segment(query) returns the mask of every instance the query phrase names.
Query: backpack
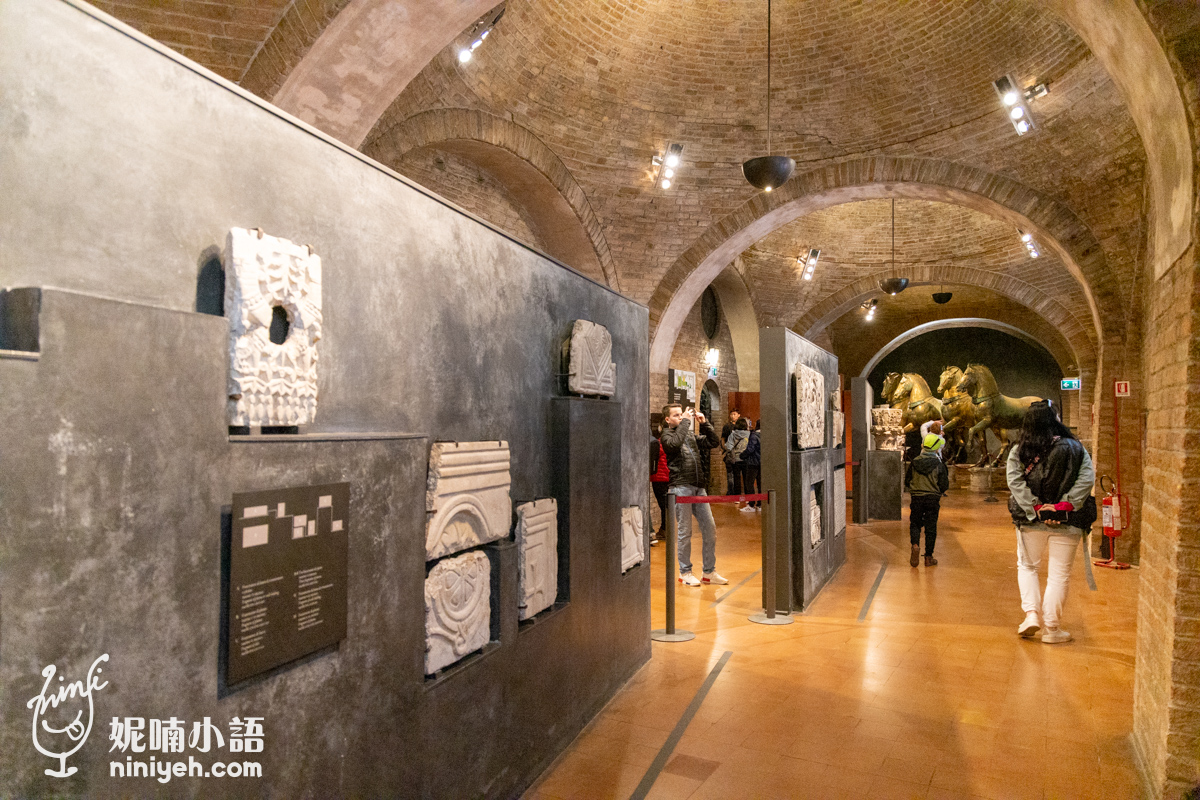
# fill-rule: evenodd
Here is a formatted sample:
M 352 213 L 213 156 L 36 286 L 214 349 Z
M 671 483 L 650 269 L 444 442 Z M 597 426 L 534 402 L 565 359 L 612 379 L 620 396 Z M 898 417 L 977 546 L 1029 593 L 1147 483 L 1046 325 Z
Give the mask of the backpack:
M 743 452 L 745 451 L 749 438 L 748 436 L 740 439 L 731 450 L 727 450 L 724 455 L 724 460 L 727 465 L 733 465 L 741 462 Z

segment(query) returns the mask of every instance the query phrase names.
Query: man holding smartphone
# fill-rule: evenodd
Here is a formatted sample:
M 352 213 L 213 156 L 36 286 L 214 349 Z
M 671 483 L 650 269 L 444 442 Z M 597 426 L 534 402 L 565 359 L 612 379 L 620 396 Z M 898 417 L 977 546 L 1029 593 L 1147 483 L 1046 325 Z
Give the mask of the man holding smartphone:
M 707 495 L 708 468 L 711 449 L 720 446 L 720 439 L 703 414 L 692 408 L 684 410 L 680 404 L 669 404 L 663 408 L 666 427 L 661 436 L 660 443 L 667 455 L 670 477 L 670 492 L 678 497 Z M 715 523 L 709 504 L 676 504 L 679 574 L 679 579 L 684 585 L 694 587 L 704 584 L 727 584 L 728 580 L 719 575 L 715 569 Z M 693 572 L 691 557 L 691 525 L 693 514 L 699 525 L 702 536 L 702 555 L 703 577 L 698 579 Z

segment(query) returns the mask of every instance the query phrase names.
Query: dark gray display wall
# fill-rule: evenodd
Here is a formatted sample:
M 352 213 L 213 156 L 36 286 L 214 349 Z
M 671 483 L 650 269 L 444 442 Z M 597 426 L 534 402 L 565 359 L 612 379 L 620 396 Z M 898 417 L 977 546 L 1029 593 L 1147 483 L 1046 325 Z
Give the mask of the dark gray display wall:
M 643 565 L 620 574 L 620 507 L 645 504 L 648 311 L 548 259 L 87 8 L 58 0 L 9 0 L 0 14 L 0 287 L 42 287 L 35 334 L 39 352 L 0 356 L 0 796 L 511 797 L 526 787 L 649 656 L 649 570 Z M 351 483 L 347 636 L 338 647 L 221 697 L 218 685 L 222 510 L 236 492 L 339 482 Z M 560 502 L 560 543 L 568 549 L 570 601 L 529 624 L 517 625 L 515 548 L 509 540 L 487 546 L 497 610 L 491 646 L 432 680 L 423 675 L 424 488 L 431 441 L 508 440 L 514 503 L 553 496 Z M 202 311 L 219 310 L 219 256 L 230 227 L 252 227 L 311 246 L 322 259 L 323 324 L 316 423 L 294 437 L 229 437 L 226 427 L 227 321 Z M 113 778 L 108 764 L 133 754 L 110 750 L 111 719 L 129 717 L 197 722 L 208 716 L 226 732 L 232 717 L 262 716 L 266 741 L 262 753 L 139 753 L 137 759 L 258 760 L 262 779 Z M 106 688 L 95 695 L 95 724 L 65 779 L 43 775 L 59 763 L 34 750 L 28 701 L 39 693 L 49 663 L 74 681 L 104 652 Z M 558 349 L 577 318 L 601 323 L 611 331 L 618 390 L 600 411 L 563 416 Z M 3 341 L 29 345 L 29 293 L 0 306 L 21 310 Z M 595 464 L 610 464 L 607 483 L 587 480 Z
M 868 377 L 875 390 L 875 404 L 882 403 L 880 392 L 887 374 L 891 372 L 914 372 L 922 375 L 935 395 L 942 371 L 947 366 L 957 366 L 964 371 L 969 363 L 983 364 L 991 370 L 1002 392 L 1010 397 L 1035 396 L 1060 401 L 1062 369 L 1047 351 L 1015 336 L 994 329 L 966 327 L 937 330 L 923 334 L 901 345 L 877 364 Z
M 786 328 L 760 328 L 760 407 L 762 418 L 762 476 L 764 491 L 776 490 L 774 516 L 776 535 L 776 608 L 787 613 L 807 607 L 846 558 L 845 525 L 835 526 L 835 480 L 843 478 L 846 461 L 844 447 L 833 447 L 830 415 L 826 413 L 824 447 L 801 448 L 797 440 L 796 419 L 797 400 L 795 378 L 800 363 L 820 373 L 824 380 L 825 409 L 831 393 L 838 388 L 838 358 Z M 810 538 L 810 513 L 809 490 L 819 485 L 822 540 L 814 544 Z M 764 559 L 767 554 L 768 518 L 763 515 Z M 764 606 L 769 600 L 768 587 L 763 583 Z

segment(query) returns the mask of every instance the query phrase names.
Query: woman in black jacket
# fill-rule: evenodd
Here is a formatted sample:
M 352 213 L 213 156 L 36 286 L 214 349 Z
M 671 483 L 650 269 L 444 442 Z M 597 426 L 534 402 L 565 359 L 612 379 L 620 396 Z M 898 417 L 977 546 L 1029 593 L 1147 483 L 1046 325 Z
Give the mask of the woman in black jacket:
M 1009 509 L 1017 529 L 1018 551 L 1018 582 L 1025 619 L 1017 629 L 1020 636 L 1030 639 L 1042 630 L 1041 640 L 1046 643 L 1067 642 L 1072 636 L 1058 626 L 1066 597 L 1071 567 L 1081 538 L 1089 531 L 1096 517 L 1095 499 L 1091 495 L 1095 472 L 1088 452 L 1060 421 L 1050 400 L 1033 403 L 1025 415 L 1019 443 L 1011 449 L 1007 463 L 1007 479 L 1011 493 Z M 1040 595 L 1038 571 L 1044 553 L 1048 553 L 1047 584 L 1044 599 Z

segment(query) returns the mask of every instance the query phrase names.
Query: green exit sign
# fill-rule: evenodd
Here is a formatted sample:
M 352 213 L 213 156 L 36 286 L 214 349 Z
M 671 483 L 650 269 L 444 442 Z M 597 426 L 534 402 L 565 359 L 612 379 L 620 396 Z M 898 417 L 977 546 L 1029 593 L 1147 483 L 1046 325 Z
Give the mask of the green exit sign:
M 1080 390 L 1081 386 L 1081 382 L 1080 378 L 1063 378 L 1061 381 L 1061 390 Z

